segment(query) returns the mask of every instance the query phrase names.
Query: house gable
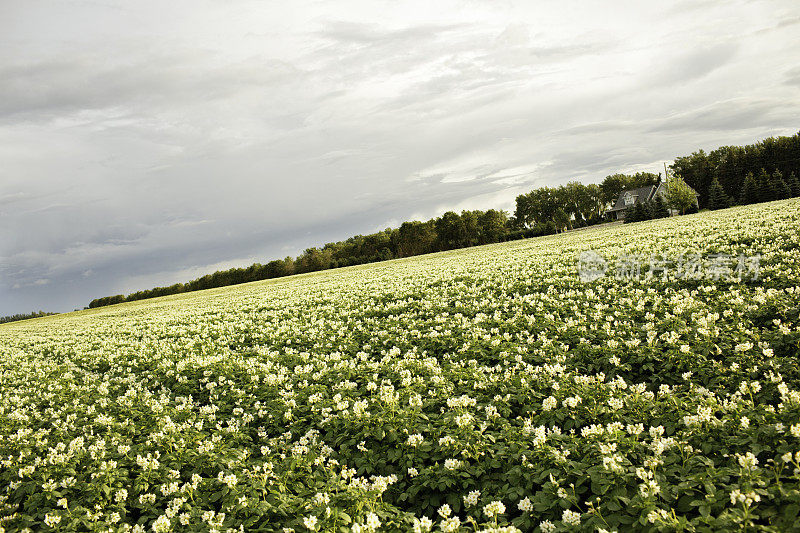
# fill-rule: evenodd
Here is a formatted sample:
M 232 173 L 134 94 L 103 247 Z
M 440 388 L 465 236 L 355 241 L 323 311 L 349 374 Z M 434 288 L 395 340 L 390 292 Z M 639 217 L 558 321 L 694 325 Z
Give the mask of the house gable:
M 610 212 L 625 210 L 639 204 L 644 203 L 652 199 L 658 186 L 652 185 L 648 186 L 629 190 L 622 191 L 614 205 L 609 211 Z
M 637 196 L 633 195 L 630 191 L 625 191 L 623 194 L 623 203 L 626 207 L 634 205 L 636 201 Z

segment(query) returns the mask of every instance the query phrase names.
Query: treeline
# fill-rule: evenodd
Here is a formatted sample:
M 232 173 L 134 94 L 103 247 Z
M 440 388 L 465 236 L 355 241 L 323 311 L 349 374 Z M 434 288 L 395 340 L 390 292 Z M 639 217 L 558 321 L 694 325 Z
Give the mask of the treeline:
M 608 175 L 600 184 L 569 183 L 558 187 L 541 187 L 517 197 L 514 214 L 510 217 L 501 210 L 449 212 L 428 221 L 405 222 L 399 227 L 310 248 L 296 258 L 289 257 L 247 267 L 215 272 L 185 283 L 95 299 L 89 304 L 90 308 L 150 298 L 328 269 L 374 262 L 472 246 L 552 234 L 604 222 L 606 210 L 614 204 L 622 191 L 657 184 L 661 181 L 661 173 L 636 173 Z M 701 150 L 689 156 L 677 158 L 671 168 L 674 175 L 697 191 L 701 208 L 776 199 L 798 194 L 796 173 L 800 159 L 800 133 L 791 137 L 772 138 L 744 147 L 722 147 L 708 154 Z M 631 213 L 632 221 L 669 215 L 661 200 L 650 205 L 635 208 Z M 677 212 L 686 213 L 688 209 L 680 208 Z
M 45 312 L 40 310 L 40 311 L 33 312 L 26 314 L 17 314 L 8 316 L 0 317 L 0 324 L 5 323 L 23 320 L 58 314 L 58 313 L 49 312 Z
M 707 153 L 700 149 L 689 156 L 678 157 L 670 168 L 698 193 L 700 208 L 717 209 L 735 205 L 777 200 L 800 195 L 800 183 L 797 178 L 800 173 L 800 132 L 792 136 L 774 137 L 746 146 L 724 146 Z
M 462 211 L 460 214 L 450 211 L 437 218 L 426 221 L 405 222 L 399 228 L 386 230 L 372 234 L 355 236 L 343 241 L 328 243 L 321 247 L 308 248 L 297 258 L 288 257 L 263 264 L 256 263 L 246 268 L 235 268 L 210 274 L 188 282 L 136 292 L 126 296 L 122 294 L 95 299 L 89 304 L 91 308 L 161 296 L 249 282 L 340 267 L 356 265 L 478 245 L 542 235 L 548 232 L 555 233 L 555 227 L 535 228 L 515 227 L 504 211 L 491 209 L 487 211 Z

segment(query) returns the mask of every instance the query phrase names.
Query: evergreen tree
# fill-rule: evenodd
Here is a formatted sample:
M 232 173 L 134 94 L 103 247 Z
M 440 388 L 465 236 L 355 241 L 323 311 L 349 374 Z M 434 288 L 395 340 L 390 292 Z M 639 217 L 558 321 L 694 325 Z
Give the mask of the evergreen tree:
M 640 203 L 636 203 L 632 208 L 628 209 L 625 219 L 625 223 L 629 223 L 642 221 L 648 218 L 644 204 Z
M 625 224 L 630 223 L 638 221 L 637 218 L 638 214 L 637 213 L 636 205 L 632 206 L 625 211 L 625 215 L 623 221 Z
M 781 172 L 776 169 L 770 177 L 770 187 L 773 199 L 785 199 L 791 197 L 791 190 L 783 179 Z
M 649 220 L 653 218 L 652 206 L 652 202 L 649 201 L 642 204 L 642 220 Z
M 766 202 L 774 200 L 770 177 L 764 168 L 762 168 L 759 173 L 757 180 L 758 188 L 758 202 Z
M 751 204 L 759 202 L 759 190 L 757 181 L 752 172 L 748 172 L 744 181 L 740 200 L 742 204 Z
M 791 193 L 791 197 L 796 197 L 800 196 L 800 179 L 799 181 L 795 173 L 796 172 L 791 172 L 791 173 L 787 181 L 787 185 L 789 186 Z
M 715 176 L 710 186 L 709 191 L 708 208 L 712 210 L 720 209 L 728 207 L 730 205 L 730 201 L 723 188 Z
M 781 188 L 780 197 L 782 199 L 787 199 L 793 197 L 792 193 L 791 188 L 784 180 L 781 180 L 780 184 Z
M 648 211 L 649 216 L 648 218 L 652 219 L 665 218 L 669 216 L 669 210 L 660 195 L 656 195 L 654 199 L 648 202 Z

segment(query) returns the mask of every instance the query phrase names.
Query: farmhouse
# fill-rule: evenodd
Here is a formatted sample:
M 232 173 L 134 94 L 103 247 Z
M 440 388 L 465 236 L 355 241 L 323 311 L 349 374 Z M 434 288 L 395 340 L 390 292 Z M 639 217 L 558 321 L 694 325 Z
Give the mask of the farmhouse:
M 628 210 L 639 204 L 643 204 L 652 201 L 658 196 L 662 201 L 666 201 L 667 191 L 667 185 L 663 182 L 659 182 L 658 184 L 622 191 L 619 196 L 613 207 L 605 212 L 617 220 L 624 219 Z M 679 213 L 674 209 L 669 209 L 671 216 Z

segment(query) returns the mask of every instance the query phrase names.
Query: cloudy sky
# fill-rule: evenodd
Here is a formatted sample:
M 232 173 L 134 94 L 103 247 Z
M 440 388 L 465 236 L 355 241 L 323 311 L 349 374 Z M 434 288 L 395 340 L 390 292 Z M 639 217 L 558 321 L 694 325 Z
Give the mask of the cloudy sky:
M 623 1 L 301 1 L 1 0 L 0 5 L 0 315 L 41 309 L 63 311 L 85 306 L 92 298 L 185 281 L 214 270 L 294 255 L 311 246 L 465 208 L 512 208 L 515 196 L 534 187 L 577 179 L 589 184 L 617 171 L 659 170 L 664 162 L 693 151 L 797 132 L 800 127 L 800 4 L 795 0 L 659 2 Z

